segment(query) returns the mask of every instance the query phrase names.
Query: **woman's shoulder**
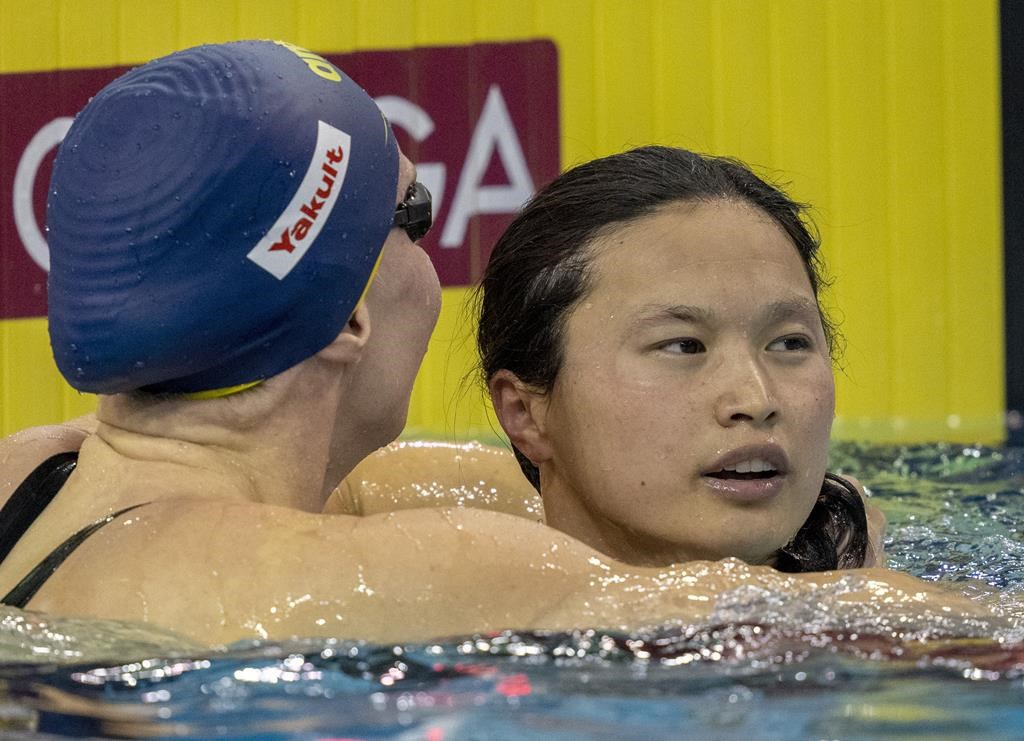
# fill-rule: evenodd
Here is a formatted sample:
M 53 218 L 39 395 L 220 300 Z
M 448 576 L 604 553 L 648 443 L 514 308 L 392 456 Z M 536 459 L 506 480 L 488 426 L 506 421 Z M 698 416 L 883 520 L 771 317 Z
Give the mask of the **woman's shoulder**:
M 60 424 L 34 427 L 22 430 L 0 440 L 0 507 L 4 504 L 10 496 L 18 487 L 38 466 L 49 458 L 60 453 L 77 451 L 88 436 L 95 430 L 96 422 L 92 414 Z
M 167 499 L 141 506 L 100 529 L 83 543 L 41 588 L 29 609 L 68 615 L 150 621 L 212 643 L 225 643 L 244 637 L 341 634 L 374 640 L 425 639 L 435 636 L 529 624 L 546 594 L 554 601 L 586 585 L 595 568 L 586 560 L 592 551 L 564 535 L 515 515 L 472 508 L 424 508 L 365 516 L 319 514 L 254 502 L 187 498 Z

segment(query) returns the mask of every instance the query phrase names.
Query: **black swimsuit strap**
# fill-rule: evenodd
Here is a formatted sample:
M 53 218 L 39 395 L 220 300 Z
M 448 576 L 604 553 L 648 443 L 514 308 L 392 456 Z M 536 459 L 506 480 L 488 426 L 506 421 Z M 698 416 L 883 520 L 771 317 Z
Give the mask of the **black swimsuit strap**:
M 13 493 L 0 511 L 0 563 L 4 560 L 20 539 L 41 513 L 50 503 L 75 469 L 78 457 L 78 452 L 64 452 L 52 456 L 37 467 Z
M 5 596 L 0 600 L 0 604 L 21 608 L 24 608 L 44 583 L 71 554 L 77 548 L 93 533 L 125 513 L 145 505 L 143 503 L 130 506 L 113 513 L 83 528 L 67 539 L 55 549 L 33 569 Z

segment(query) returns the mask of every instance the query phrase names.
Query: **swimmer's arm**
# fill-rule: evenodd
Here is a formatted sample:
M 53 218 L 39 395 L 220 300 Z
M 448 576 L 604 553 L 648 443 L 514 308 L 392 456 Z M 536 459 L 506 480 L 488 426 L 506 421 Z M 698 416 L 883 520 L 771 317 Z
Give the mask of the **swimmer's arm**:
M 472 442 L 459 444 L 427 441 L 394 443 L 375 452 L 362 461 L 333 492 L 324 509 L 324 513 L 367 516 L 392 511 L 426 507 L 468 507 L 512 514 L 536 521 L 543 520 L 543 507 L 539 496 L 523 475 L 513 455 L 505 449 Z
M 96 532 L 66 561 L 29 605 L 31 609 L 78 616 L 138 620 L 160 625 L 213 645 L 253 637 L 334 636 L 381 641 L 425 641 L 436 637 L 513 628 L 567 628 L 574 624 L 626 625 L 635 617 L 635 600 L 623 593 L 626 583 L 653 589 L 655 585 L 645 572 L 608 571 L 607 564 L 585 545 L 545 526 L 518 517 L 468 508 L 415 510 L 364 517 L 314 515 L 277 507 L 225 502 L 203 502 L 183 510 L 180 503 L 164 499 Z M 671 613 L 680 616 L 687 600 L 681 596 Z M 565 619 L 544 617 L 554 610 Z M 110 553 L 122 554 L 114 563 Z M 705 610 L 707 600 L 695 604 Z
M 423 509 L 361 518 L 313 515 L 274 507 L 217 502 L 180 512 L 180 504 L 165 501 L 151 505 L 150 515 L 131 524 L 113 524 L 95 534 L 58 570 L 29 607 L 70 615 L 142 620 L 173 629 L 213 645 L 249 637 L 334 636 L 382 641 L 427 641 L 439 637 L 507 629 L 566 629 L 582 627 L 629 630 L 673 620 L 700 624 L 712 617 L 718 598 L 731 589 L 752 586 L 805 599 L 822 593 L 840 605 L 875 600 L 889 611 L 898 608 L 908 615 L 947 609 L 966 615 L 990 615 L 986 609 L 930 583 L 883 569 L 792 575 L 735 561 L 695 562 L 664 569 L 633 567 L 608 559 L 568 536 L 518 517 L 471 509 Z M 110 553 L 128 554 L 112 564 Z

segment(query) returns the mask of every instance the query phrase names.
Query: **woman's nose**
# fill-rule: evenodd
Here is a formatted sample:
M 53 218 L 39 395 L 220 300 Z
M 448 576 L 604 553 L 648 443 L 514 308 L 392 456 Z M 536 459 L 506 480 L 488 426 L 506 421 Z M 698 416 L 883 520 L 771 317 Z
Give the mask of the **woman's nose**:
M 731 369 L 721 368 L 720 385 L 715 412 L 718 423 L 726 427 L 747 423 L 757 426 L 772 425 L 777 421 L 779 414 L 778 404 L 768 375 L 755 358 L 744 358 L 742 362 L 737 362 Z

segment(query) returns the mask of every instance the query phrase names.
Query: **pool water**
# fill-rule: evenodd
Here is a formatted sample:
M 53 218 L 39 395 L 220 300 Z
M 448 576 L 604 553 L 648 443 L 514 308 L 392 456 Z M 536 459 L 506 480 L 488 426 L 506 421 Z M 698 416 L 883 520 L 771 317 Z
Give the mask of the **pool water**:
M 113 736 L 357 739 L 799 739 L 1010 739 L 1024 735 L 1024 450 L 950 446 L 886 447 L 840 444 L 833 451 L 833 469 L 855 475 L 867 484 L 889 519 L 887 546 L 889 565 L 930 580 L 953 583 L 973 596 L 998 603 L 1005 617 L 994 623 L 941 616 L 911 620 L 870 610 L 838 610 L 826 591 L 808 600 L 746 586 L 723 594 L 708 625 L 667 624 L 635 636 L 583 630 L 572 633 L 471 636 L 431 645 L 383 646 L 323 639 L 283 643 L 247 642 L 211 654 L 171 634 L 135 625 L 52 619 L 12 610 L 0 614 L 1 731 L 6 737 Z

